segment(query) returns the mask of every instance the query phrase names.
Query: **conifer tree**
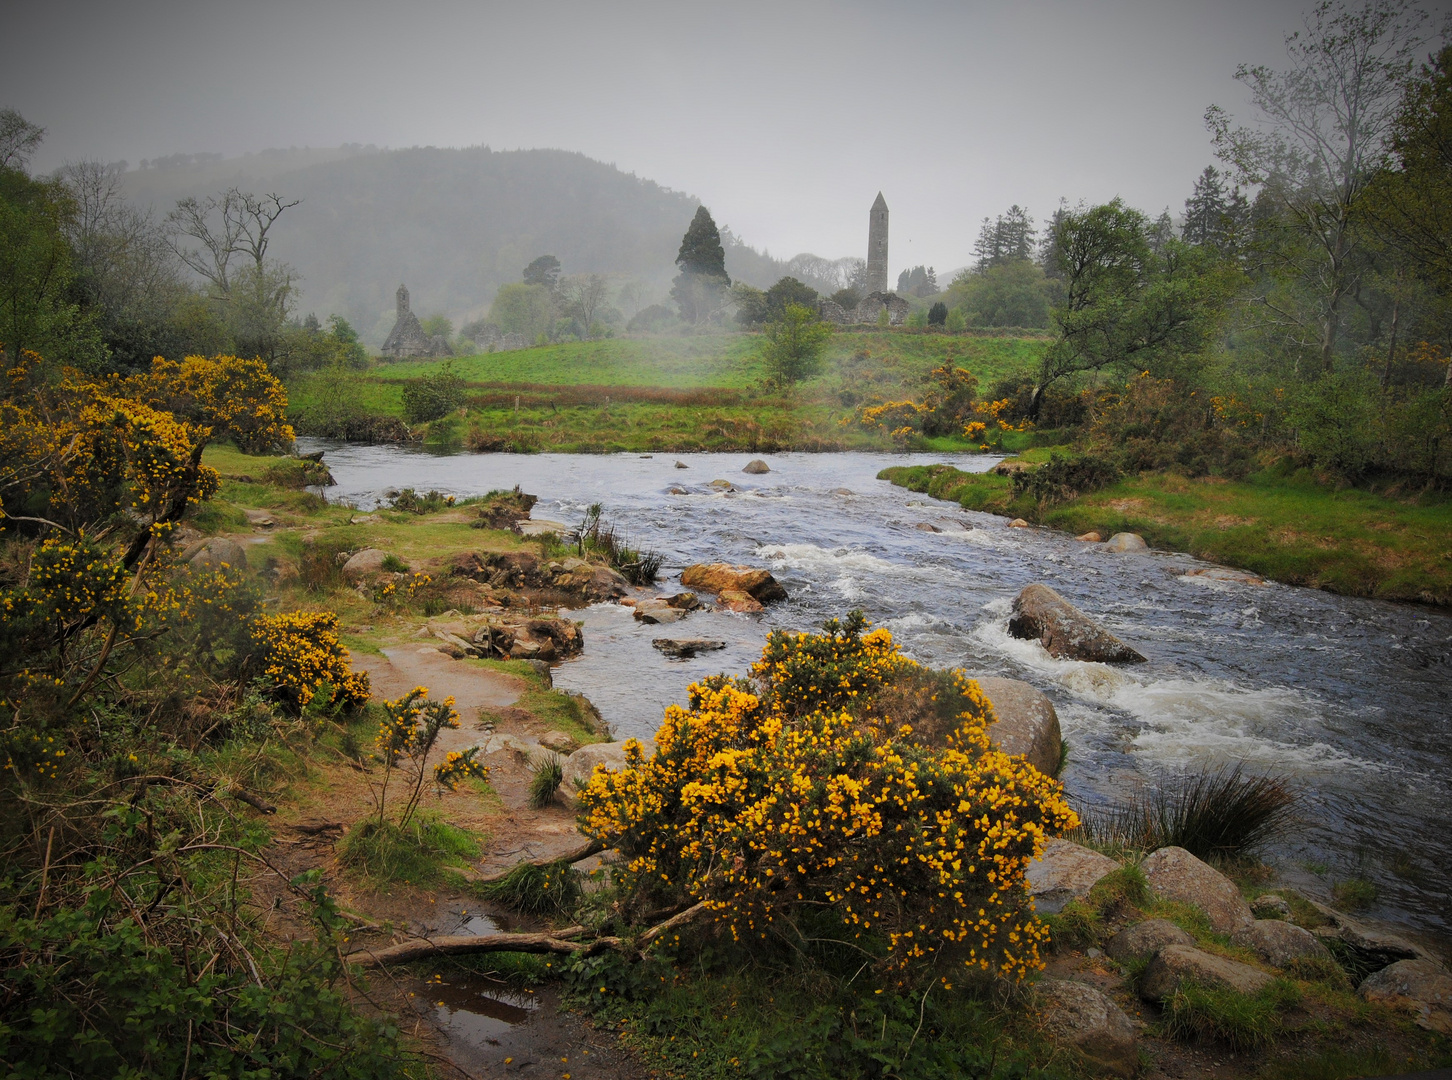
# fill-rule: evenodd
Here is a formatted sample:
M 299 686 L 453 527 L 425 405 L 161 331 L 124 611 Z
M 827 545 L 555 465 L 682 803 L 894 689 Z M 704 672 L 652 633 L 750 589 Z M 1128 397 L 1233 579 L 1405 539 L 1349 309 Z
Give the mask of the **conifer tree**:
M 707 208 L 700 206 L 685 234 L 676 261 L 682 270 L 673 283 L 672 294 L 685 321 L 700 323 L 720 306 L 722 296 L 731 283 L 725 268 L 725 254 L 718 228 Z

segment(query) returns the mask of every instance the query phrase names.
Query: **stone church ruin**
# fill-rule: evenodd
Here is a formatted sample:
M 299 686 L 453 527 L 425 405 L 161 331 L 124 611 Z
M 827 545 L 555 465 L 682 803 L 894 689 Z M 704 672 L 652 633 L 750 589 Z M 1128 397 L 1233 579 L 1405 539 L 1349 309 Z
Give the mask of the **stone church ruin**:
M 423 329 L 417 317 L 410 309 L 410 295 L 405 285 L 401 284 L 396 292 L 396 321 L 382 348 L 382 353 L 397 358 L 408 358 L 450 356 L 453 352 L 447 340 L 441 335 L 429 336 Z

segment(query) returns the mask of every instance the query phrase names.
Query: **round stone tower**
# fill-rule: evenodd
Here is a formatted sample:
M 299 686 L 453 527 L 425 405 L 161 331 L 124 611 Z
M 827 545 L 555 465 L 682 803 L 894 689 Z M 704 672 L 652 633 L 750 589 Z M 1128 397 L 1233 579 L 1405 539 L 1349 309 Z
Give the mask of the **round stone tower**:
M 400 284 L 396 294 L 396 317 L 401 320 L 410 310 L 410 295 L 405 285 Z
M 880 191 L 870 210 L 870 215 L 866 286 L 868 293 L 888 291 L 888 207 Z

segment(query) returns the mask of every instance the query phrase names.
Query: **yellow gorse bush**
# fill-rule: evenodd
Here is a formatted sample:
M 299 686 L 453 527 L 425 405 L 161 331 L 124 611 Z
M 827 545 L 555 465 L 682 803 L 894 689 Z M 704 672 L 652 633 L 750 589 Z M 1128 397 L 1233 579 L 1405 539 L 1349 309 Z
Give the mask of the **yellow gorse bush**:
M 614 774 L 598 769 L 581 795 L 583 829 L 621 852 L 624 883 L 647 898 L 704 900 L 737 939 L 802 936 L 796 921 L 806 913 L 831 909 L 847 937 L 900 972 L 934 959 L 951 963 L 1016 979 L 1042 967 L 1040 947 L 1048 936 L 1026 896 L 1024 872 L 1050 836 L 1078 823 L 1058 784 L 1023 761 L 993 750 L 985 732 L 993 710 L 976 683 L 955 671 L 939 678 L 901 654 L 885 629 L 871 632 L 856 614 L 843 626 L 829 622 L 825 634 L 772 634 L 750 682 L 719 677 L 691 686 L 688 708 L 669 707 L 649 758 L 634 739 L 625 745 L 628 767 Z M 880 707 L 904 684 L 933 679 L 958 711 L 938 745 L 927 745 Z
M 299 611 L 274 615 L 259 615 L 251 621 L 251 634 L 260 647 L 259 672 L 296 705 L 307 706 L 324 683 L 332 688 L 334 705 L 361 706 L 369 702 L 370 688 L 367 672 L 353 672 L 348 654 L 338 638 L 339 619 L 335 613 Z

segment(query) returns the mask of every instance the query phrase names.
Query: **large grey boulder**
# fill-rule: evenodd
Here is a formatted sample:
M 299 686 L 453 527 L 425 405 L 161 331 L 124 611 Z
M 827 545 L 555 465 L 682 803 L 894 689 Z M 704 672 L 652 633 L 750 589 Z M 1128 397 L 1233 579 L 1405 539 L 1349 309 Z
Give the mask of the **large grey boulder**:
M 1065 980 L 1047 979 L 1038 984 L 1037 991 L 1043 1007 L 1042 1027 L 1046 1035 L 1056 1043 L 1071 1047 L 1103 1068 L 1123 1077 L 1133 1076 L 1139 1064 L 1135 1025 L 1119 1007 L 1098 989 L 1083 983 Z
M 1134 960 L 1150 960 L 1163 949 L 1172 945 L 1194 947 L 1195 941 L 1191 935 L 1170 921 L 1162 919 L 1152 919 L 1131 925 L 1113 936 L 1106 944 L 1105 950 L 1111 958 L 1122 963 Z
M 1100 662 L 1145 662 L 1144 656 L 1101 627 L 1048 586 L 1036 583 L 1025 587 L 1014 600 L 1008 630 L 1013 637 L 1028 640 L 1038 639 L 1052 656 L 1065 659 Z
M 755 475 L 765 474 L 770 472 L 769 466 L 762 459 L 753 459 L 741 470 L 745 473 Z
M 626 767 L 626 757 L 623 743 L 606 742 L 587 745 L 571 753 L 564 761 L 562 769 L 562 781 L 559 792 L 563 800 L 568 804 L 576 803 L 575 794 L 580 783 L 588 782 L 597 765 L 601 765 L 608 771 L 620 771 Z
M 1054 706 L 1045 694 L 1023 681 L 996 677 L 977 678 L 980 687 L 993 705 L 998 720 L 989 726 L 988 735 L 1003 753 L 1013 756 L 1022 756 L 1040 772 L 1051 776 L 1057 773 L 1061 752 L 1061 730 Z
M 388 554 L 380 549 L 366 548 L 352 556 L 343 564 L 342 571 L 344 578 L 350 582 L 358 582 L 383 572 L 383 563 Z
M 1109 540 L 1105 542 L 1103 550 L 1123 553 L 1148 551 L 1148 545 L 1140 535 L 1127 532 L 1113 534 Z
M 1233 882 L 1183 848 L 1167 846 L 1152 853 L 1140 865 L 1153 893 L 1163 899 L 1197 906 L 1205 912 L 1213 929 L 1220 933 L 1231 934 L 1253 921 L 1253 913 Z
M 672 605 L 665 599 L 653 599 L 638 600 L 634 606 L 634 619 L 643 623 L 652 625 L 676 622 L 686 617 L 689 611 Z
M 1413 1012 L 1419 1026 L 1444 1034 L 1452 1034 L 1452 975 L 1434 961 L 1426 959 L 1400 961 L 1367 976 L 1358 987 L 1358 994 L 1366 1000 L 1408 1009 Z
M 247 567 L 246 553 L 242 546 L 234 541 L 224 537 L 213 537 L 193 544 L 184 551 L 182 559 L 197 569 L 219 570 L 225 567 L 239 569 Z
M 1190 946 L 1170 945 L 1161 949 L 1150 963 L 1140 981 L 1139 991 L 1142 997 L 1150 1001 L 1163 1002 L 1173 996 L 1183 982 L 1187 980 L 1209 988 L 1230 990 L 1245 994 L 1255 994 L 1273 981 L 1271 976 L 1249 965 L 1211 954 Z
M 1286 921 L 1277 919 L 1260 919 L 1245 925 L 1231 936 L 1232 943 L 1250 949 L 1273 967 L 1284 969 L 1301 959 L 1335 962 L 1329 951 L 1311 932 Z
M 1119 864 L 1111 858 L 1072 842 L 1056 838 L 1049 841 L 1041 857 L 1030 862 L 1026 872 L 1030 896 L 1040 913 L 1058 914 L 1071 900 L 1085 896 L 1100 879 L 1119 868 Z

